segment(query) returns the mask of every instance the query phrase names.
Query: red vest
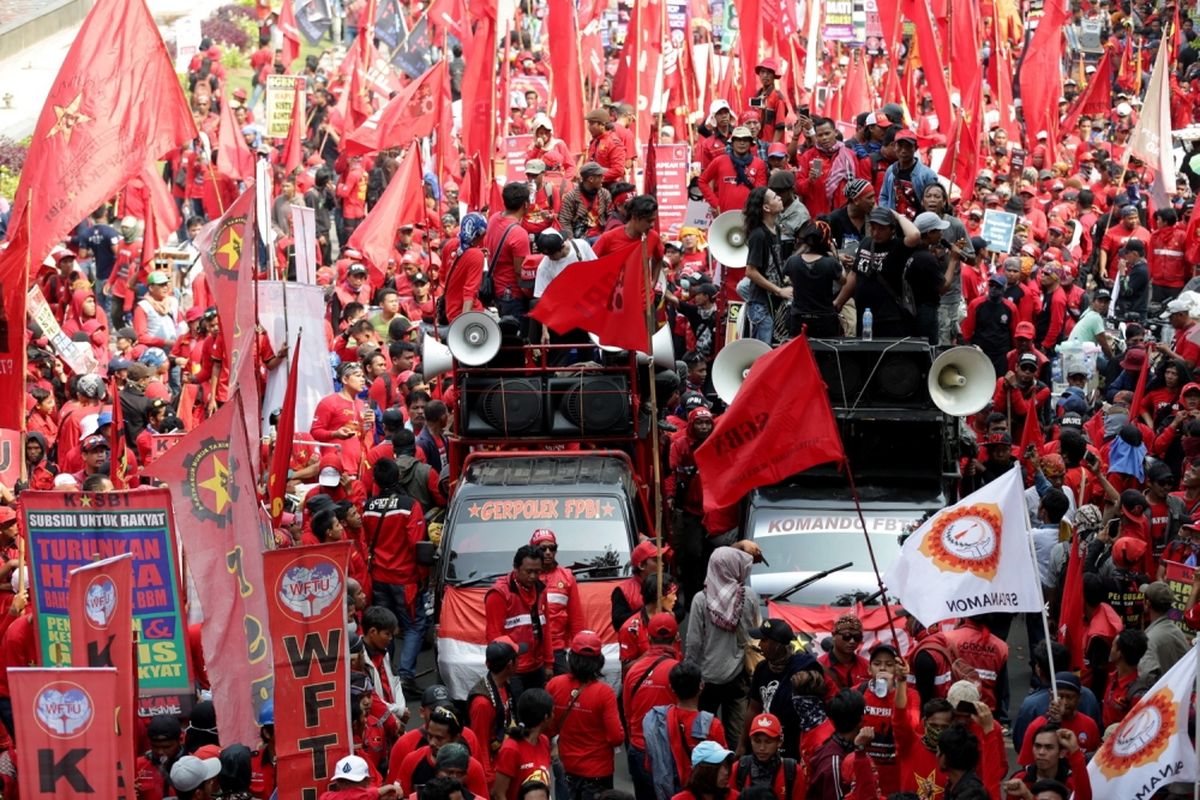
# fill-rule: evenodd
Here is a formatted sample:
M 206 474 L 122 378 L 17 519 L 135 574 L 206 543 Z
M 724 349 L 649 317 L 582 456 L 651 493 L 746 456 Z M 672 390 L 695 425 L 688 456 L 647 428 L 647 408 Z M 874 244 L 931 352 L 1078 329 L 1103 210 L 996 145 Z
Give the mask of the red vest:
M 941 633 L 952 657 L 952 663 L 946 667 L 953 672 L 958 661 L 958 669 L 966 668 L 973 669 L 978 681 L 982 700 L 992 709 L 996 709 L 996 691 L 997 679 L 1008 658 L 1008 647 L 1006 643 L 994 636 L 984 628 L 969 624 L 968 625 Z M 953 682 L 946 683 L 946 692 Z
M 510 574 L 497 580 L 489 591 L 498 593 L 504 598 L 506 607 L 503 628 L 504 635 L 512 639 L 518 646 L 523 643 L 527 645 L 526 652 L 518 656 L 517 673 L 528 672 L 542 665 L 542 637 L 550 634 L 546 627 L 548 623 L 545 585 L 539 580 L 536 587 L 536 597 L 534 604 L 537 610 L 537 619 L 535 624 L 533 609 L 528 602 L 521 597 L 514 579 Z
M 1086 686 L 1091 679 L 1093 666 L 1086 661 L 1086 654 L 1093 640 L 1099 637 L 1111 645 L 1117 636 L 1124 628 L 1124 623 L 1119 614 L 1107 603 L 1101 603 L 1088 621 L 1083 643 L 1084 651 L 1083 667 L 1081 671 L 1081 680 Z M 1107 669 L 1107 664 L 1101 666 Z

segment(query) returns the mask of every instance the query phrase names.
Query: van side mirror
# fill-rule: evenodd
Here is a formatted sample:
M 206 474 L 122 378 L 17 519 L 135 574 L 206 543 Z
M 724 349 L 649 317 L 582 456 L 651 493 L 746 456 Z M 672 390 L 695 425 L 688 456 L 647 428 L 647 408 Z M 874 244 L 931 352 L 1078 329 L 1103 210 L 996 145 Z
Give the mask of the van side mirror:
M 419 566 L 426 567 L 431 567 L 437 562 L 437 546 L 432 542 L 426 541 L 416 542 L 414 553 L 416 562 Z

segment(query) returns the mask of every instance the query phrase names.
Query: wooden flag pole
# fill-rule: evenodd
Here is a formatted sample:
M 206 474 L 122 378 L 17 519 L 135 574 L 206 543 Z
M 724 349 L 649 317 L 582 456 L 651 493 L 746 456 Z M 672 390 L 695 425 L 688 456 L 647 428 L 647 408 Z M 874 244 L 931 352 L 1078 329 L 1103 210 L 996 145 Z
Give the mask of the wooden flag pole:
M 653 359 L 653 337 L 655 330 L 654 287 L 654 271 L 651 266 L 646 235 L 641 236 L 641 263 L 646 311 L 645 319 L 651 359 L 648 369 L 649 382 L 650 428 L 649 432 L 652 458 L 652 472 L 654 484 L 654 526 L 655 544 L 658 551 L 657 583 L 658 597 L 662 596 L 663 579 L 662 538 L 662 486 L 655 367 Z M 636 353 L 629 356 L 636 361 Z

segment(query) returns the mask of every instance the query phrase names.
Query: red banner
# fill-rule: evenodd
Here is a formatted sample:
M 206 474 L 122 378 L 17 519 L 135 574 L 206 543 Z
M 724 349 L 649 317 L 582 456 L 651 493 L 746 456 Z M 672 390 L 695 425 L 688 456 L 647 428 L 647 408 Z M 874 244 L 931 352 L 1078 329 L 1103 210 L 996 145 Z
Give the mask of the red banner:
M 658 211 L 659 229 L 668 239 L 678 239 L 680 230 L 685 224 L 687 214 L 689 153 L 688 146 L 684 144 L 667 144 L 665 145 L 653 145 L 656 188 L 655 195 L 659 203 Z
M 19 431 L 11 429 L 0 428 L 0 483 L 9 488 L 14 487 L 21 477 L 22 456 L 24 451 L 21 445 L 21 435 Z
M 892 642 L 894 638 L 888 624 L 887 611 L 881 606 L 864 607 L 802 606 L 768 601 L 768 617 L 782 619 L 792 627 L 798 638 L 815 654 L 819 654 L 822 639 L 832 635 L 834 624 L 839 617 L 848 613 L 854 614 L 862 623 L 864 636 L 860 651 L 866 653 L 877 641 Z M 895 623 L 901 653 L 906 654 L 911 642 L 904 628 L 902 619 L 896 616 L 900 610 L 899 605 L 892 605 L 892 616 Z
M 114 668 L 90 669 L 10 668 L 8 674 L 16 726 L 18 784 L 21 797 L 27 800 L 87 800 L 117 796 L 119 751 L 113 723 L 120 677 Z
M 315 800 L 329 785 L 333 767 L 340 758 L 351 753 L 347 648 L 345 640 L 346 624 L 345 588 L 351 544 L 344 541 L 264 553 L 263 564 L 270 625 L 274 639 L 275 725 L 276 772 L 279 797 Z
M 119 677 L 113 701 L 116 705 L 119 788 L 117 798 L 132 797 L 136 744 L 134 736 L 137 675 L 134 662 L 133 621 L 133 557 L 130 552 L 71 570 L 68 591 L 68 609 L 72 639 L 71 656 L 72 666 L 79 668 L 115 668 Z

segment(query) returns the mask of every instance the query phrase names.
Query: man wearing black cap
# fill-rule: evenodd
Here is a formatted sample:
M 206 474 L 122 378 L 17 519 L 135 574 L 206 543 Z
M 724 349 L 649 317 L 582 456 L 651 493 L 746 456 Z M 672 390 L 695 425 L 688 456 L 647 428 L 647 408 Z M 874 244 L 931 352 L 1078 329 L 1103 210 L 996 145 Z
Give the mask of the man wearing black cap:
M 1135 205 L 1127 205 L 1120 208 L 1119 212 L 1110 214 L 1110 218 L 1120 221 L 1111 223 L 1103 235 L 1098 248 L 1098 279 L 1111 286 L 1114 271 L 1112 268 L 1120 255 L 1121 249 L 1131 240 L 1141 241 L 1143 257 L 1150 238 L 1150 232 L 1141 225 L 1138 210 Z
M 1006 357 L 1014 342 L 1018 313 L 1016 306 L 1004 295 L 1007 282 L 1004 273 L 996 273 L 988 279 L 986 294 L 971 301 L 961 328 L 964 341 L 981 349 L 990 358 L 997 375 L 1007 372 Z
M 749 632 L 750 638 L 759 640 L 759 647 L 764 657 L 755 668 L 751 678 L 746 714 L 746 719 L 753 719 L 763 712 L 772 714 L 779 720 L 784 734 L 780 753 L 786 757 L 799 759 L 801 730 L 800 719 L 792 702 L 792 677 L 799 673 L 807 671 L 821 674 L 821 668 L 814 657 L 796 647 L 796 634 L 785 620 L 773 618 L 765 620 L 760 627 Z M 742 732 L 742 749 L 749 753 L 749 730 Z
M 1045 418 L 1050 396 L 1050 389 L 1036 377 L 1041 364 L 1036 353 L 1022 353 L 1018 358 L 1016 370 L 1007 372 L 998 378 L 993 398 L 993 411 L 1009 415 L 1011 435 L 1019 441 L 1031 404 L 1035 406 L 1034 415 L 1039 419 Z
M 493 782 L 495 775 L 494 761 L 509 728 L 513 722 L 515 705 L 510 680 L 516 673 L 517 659 L 525 650 L 525 644 L 519 645 L 505 635 L 490 642 L 485 649 L 485 663 L 487 672 L 468 692 L 469 726 L 481 746 L 475 752 L 484 768 L 486 778 L 489 785 Z
M 863 316 L 870 309 L 873 319 L 873 335 L 877 337 L 903 337 L 908 335 L 913 317 L 912 311 L 904 307 L 903 277 L 906 263 L 921 240 L 921 233 L 910 220 L 884 207 L 875 207 L 867 217 L 868 238 L 858 247 L 851 271 L 834 304 L 839 311 L 852 296 L 858 313 L 857 335 L 861 336 Z
M 1115 279 L 1120 285 L 1115 309 L 1118 319 L 1142 321 L 1148 316 L 1151 290 L 1149 267 L 1146 258 L 1146 244 L 1139 239 L 1131 237 L 1121 247 L 1119 251 L 1120 263 Z
M 786 260 L 793 251 L 797 232 L 806 221 L 811 218 L 809 211 L 799 199 L 795 191 L 796 187 L 795 174 L 789 169 L 778 169 L 770 174 L 767 181 L 767 187 L 775 192 L 782 202 L 784 208 L 777 217 L 776 222 L 781 245 L 781 259 Z
M 160 800 L 175 793 L 170 780 L 171 768 L 183 754 L 183 729 L 178 719 L 170 716 L 158 716 L 151 719 L 147 729 L 147 737 L 151 748 L 138 758 L 135 767 L 135 783 L 139 800 Z

